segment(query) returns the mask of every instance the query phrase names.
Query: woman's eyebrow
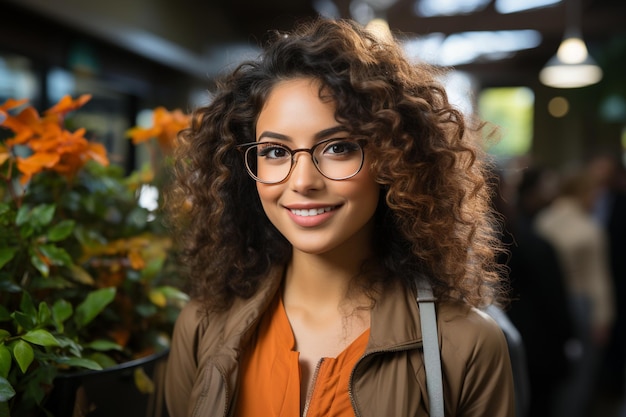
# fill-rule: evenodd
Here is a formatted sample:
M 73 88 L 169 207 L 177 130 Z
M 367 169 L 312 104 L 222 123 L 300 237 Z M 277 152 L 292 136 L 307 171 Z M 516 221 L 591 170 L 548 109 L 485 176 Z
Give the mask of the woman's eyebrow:
M 335 134 L 339 132 L 346 132 L 349 130 L 342 126 L 338 125 L 321 131 L 316 133 L 314 137 L 315 140 L 320 140 L 326 138 Z M 264 138 L 268 138 L 275 139 L 283 141 L 292 141 L 292 138 L 286 135 L 280 133 L 269 131 L 264 131 L 258 137 L 257 141 Z
M 343 132 L 347 133 L 348 129 L 343 126 L 340 125 L 325 129 L 319 132 L 315 135 L 315 139 L 318 140 L 331 136 L 339 132 Z
M 259 140 L 263 138 L 269 138 L 281 140 L 285 141 L 289 141 L 290 137 L 286 135 L 270 131 L 263 131 L 259 136 L 257 140 Z

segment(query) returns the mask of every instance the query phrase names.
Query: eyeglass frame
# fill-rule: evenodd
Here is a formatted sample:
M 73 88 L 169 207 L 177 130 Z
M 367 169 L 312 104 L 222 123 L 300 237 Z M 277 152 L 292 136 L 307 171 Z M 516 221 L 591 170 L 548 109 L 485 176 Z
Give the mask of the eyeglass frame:
M 322 176 L 330 180 L 337 181 L 343 181 L 354 177 L 362 170 L 365 158 L 365 151 L 364 147 L 366 139 L 338 138 L 328 138 L 317 143 L 310 148 L 300 148 L 292 149 L 285 145 L 280 143 L 268 141 L 264 142 L 255 141 L 237 145 L 236 148 L 243 154 L 244 164 L 249 175 L 256 181 L 263 184 L 279 184 L 287 180 L 291 175 L 296 164 L 295 155 L 300 152 L 305 152 L 309 154 L 316 169 Z M 324 174 L 319 166 L 313 154 L 314 150 L 322 145 L 334 141 L 347 141 L 356 143 L 359 147 L 361 151 L 361 161 L 359 167 L 356 172 L 348 176 L 337 179 Z M 263 181 L 252 172 L 247 161 L 247 153 L 252 147 L 264 144 L 276 145 L 289 151 L 291 164 L 288 172 L 283 180 L 277 181 Z

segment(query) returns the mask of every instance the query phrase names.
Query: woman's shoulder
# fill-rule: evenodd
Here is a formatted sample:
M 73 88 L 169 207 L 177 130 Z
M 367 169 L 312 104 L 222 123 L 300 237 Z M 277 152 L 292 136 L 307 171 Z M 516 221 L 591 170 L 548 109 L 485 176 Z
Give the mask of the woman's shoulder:
M 228 307 L 223 309 L 215 309 L 210 307 L 204 299 L 194 298 L 187 303 L 180 312 L 175 325 L 174 338 L 185 340 L 197 346 L 202 346 L 208 350 L 219 347 L 225 343 L 237 344 L 244 335 L 254 326 L 273 299 L 280 285 L 280 280 L 272 278 L 263 283 L 257 292 L 251 298 L 244 298 L 236 297 Z
M 228 311 L 220 312 L 209 312 L 202 300 L 191 299 L 183 308 L 180 312 L 175 325 L 173 338 L 179 349 L 181 349 L 187 354 L 192 353 L 198 360 L 206 353 L 212 352 L 219 347 L 224 339 L 224 329 L 228 315 Z
M 198 299 L 191 299 L 181 310 L 176 322 L 176 326 L 187 332 L 204 332 L 210 325 L 214 326 L 226 319 L 229 315 L 230 308 L 223 311 L 210 311 L 202 300 Z
M 500 326 L 493 317 L 484 311 L 460 302 L 441 303 L 438 307 L 438 323 L 441 339 L 454 346 L 456 350 L 466 350 L 470 352 L 478 348 L 484 352 L 489 352 L 493 353 L 504 350 L 506 352 L 507 345 L 504 333 Z
M 488 314 L 481 310 L 459 302 L 449 303 L 438 303 L 438 322 L 441 346 L 442 370 L 445 376 L 444 385 L 447 389 L 446 403 L 453 415 L 471 415 L 508 416 L 513 415 L 514 399 L 514 387 L 512 370 L 506 338 L 498 323 Z
M 184 339 L 186 339 L 192 335 L 196 336 L 204 332 L 208 325 L 208 316 L 202 302 L 193 298 L 182 308 L 176 321 L 175 332 L 180 335 L 185 335 Z

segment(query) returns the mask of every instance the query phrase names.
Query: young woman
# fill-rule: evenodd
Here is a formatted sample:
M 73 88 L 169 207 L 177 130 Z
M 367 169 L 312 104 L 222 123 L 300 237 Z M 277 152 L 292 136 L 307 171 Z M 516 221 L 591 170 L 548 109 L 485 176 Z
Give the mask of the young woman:
M 194 296 L 177 321 L 168 367 L 166 397 L 170 416 L 428 416 L 429 408 L 415 283 L 420 275 L 427 277 L 436 297 L 446 416 L 512 416 L 514 403 L 512 375 L 505 338 L 496 323 L 478 309 L 498 298 L 500 285 L 495 260 L 496 243 L 481 148 L 471 140 L 475 133 L 449 102 L 431 67 L 410 65 L 398 45 L 381 40 L 353 22 L 320 19 L 298 27 L 292 34 L 279 34 L 257 61 L 244 63 L 224 80 L 210 105 L 196 110 L 191 127 L 183 132 L 177 167 L 177 187 L 171 199 L 179 220 Z

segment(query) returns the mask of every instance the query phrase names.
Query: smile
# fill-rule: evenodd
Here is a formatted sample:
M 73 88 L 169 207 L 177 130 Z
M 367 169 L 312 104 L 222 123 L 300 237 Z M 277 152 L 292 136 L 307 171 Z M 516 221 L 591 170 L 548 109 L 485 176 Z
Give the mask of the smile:
M 335 208 L 333 207 L 323 207 L 325 208 L 307 209 L 290 209 L 290 210 L 294 215 L 304 217 L 314 216 L 322 214 L 326 212 L 330 212 Z

